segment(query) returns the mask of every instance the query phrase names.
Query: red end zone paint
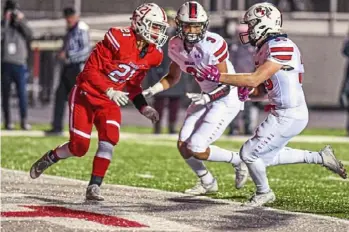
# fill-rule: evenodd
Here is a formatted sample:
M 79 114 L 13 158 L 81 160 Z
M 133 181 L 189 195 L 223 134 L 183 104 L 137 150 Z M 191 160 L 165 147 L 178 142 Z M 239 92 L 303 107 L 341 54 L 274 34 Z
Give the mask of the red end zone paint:
M 113 216 L 106 215 L 78 210 L 74 210 L 62 207 L 54 206 L 23 206 L 32 209 L 35 211 L 28 211 L 6 212 L 1 212 L 1 217 L 64 217 L 71 218 L 82 219 L 98 223 L 109 226 L 122 227 L 148 227 L 145 225 L 143 225 L 137 222 Z

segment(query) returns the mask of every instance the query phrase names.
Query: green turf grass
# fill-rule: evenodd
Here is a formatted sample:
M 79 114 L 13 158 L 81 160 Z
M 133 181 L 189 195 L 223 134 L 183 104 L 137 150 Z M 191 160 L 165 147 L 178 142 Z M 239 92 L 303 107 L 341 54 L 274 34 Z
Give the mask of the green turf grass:
M 109 183 L 153 188 L 171 191 L 182 191 L 194 185 L 196 181 L 195 176 L 177 152 L 175 142 L 159 140 L 149 141 L 145 140 L 141 141 L 128 140 L 121 141 L 115 150 L 113 159 L 104 182 Z M 268 168 L 270 184 L 277 197 L 277 201 L 269 206 L 276 208 L 293 211 L 304 212 L 326 215 L 349 219 L 349 182 L 335 179 L 327 179 L 331 177 L 338 177 L 319 165 L 310 165 L 301 164 L 297 165 L 288 165 Z M 4 168 L 28 171 L 32 163 L 48 150 L 64 142 L 66 138 L 60 137 L 30 138 L 26 137 L 2 137 L 2 152 L 1 161 Z M 219 183 L 219 193 L 211 197 L 236 201 L 245 201 L 255 191 L 251 180 L 243 190 L 235 190 L 234 185 L 234 171 L 231 165 L 223 163 L 206 163 L 209 168 L 217 178 Z M 92 140 L 89 153 L 83 158 L 72 158 L 61 161 L 47 170 L 47 174 L 56 175 L 85 180 L 89 180 L 93 156 L 96 149 L 96 140 Z M 334 148 L 338 157 L 349 162 L 349 144 L 333 144 Z M 296 143 L 290 143 L 295 148 L 300 148 L 312 150 L 320 150 L 324 144 Z M 239 149 L 241 143 L 231 142 L 218 142 L 217 145 L 234 150 Z M 138 174 L 152 175 L 153 178 L 142 178 Z
M 317 135 L 336 136 L 347 136 L 347 133 L 345 129 L 327 128 L 308 128 L 310 129 L 306 129 L 300 134 L 303 135 Z M 149 127 L 143 126 L 138 126 L 124 125 L 126 126 L 121 126 L 121 131 L 124 132 L 132 133 L 145 134 L 149 134 L 153 132 L 153 129 Z M 51 129 L 50 125 L 48 124 L 32 124 L 32 130 L 47 130 Z M 166 133 L 168 132 L 167 128 L 163 127 L 162 133 Z M 65 126 L 64 130 L 68 131 L 68 125 L 65 125 Z M 17 129 L 20 128 L 19 124 L 14 125 Z M 226 130 L 225 132 L 226 136 L 228 134 L 228 130 Z M 178 132 L 180 128 L 177 128 Z

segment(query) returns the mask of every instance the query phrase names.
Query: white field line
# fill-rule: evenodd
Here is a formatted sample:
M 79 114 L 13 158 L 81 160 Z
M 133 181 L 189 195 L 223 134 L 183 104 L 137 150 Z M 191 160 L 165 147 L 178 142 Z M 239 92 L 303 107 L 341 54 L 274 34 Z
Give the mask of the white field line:
M 349 179 L 344 179 L 340 177 L 330 176 L 328 176 L 328 177 L 324 179 L 329 180 L 333 180 L 340 181 L 349 182 Z
M 293 138 L 290 142 L 296 142 L 317 143 L 349 143 L 349 137 L 333 136 L 315 136 L 301 135 Z M 136 140 L 140 140 L 144 141 L 145 140 L 151 141 L 158 140 L 156 141 L 162 140 L 166 140 L 175 141 L 178 139 L 178 135 L 173 135 L 163 134 L 159 135 L 149 134 L 141 134 L 121 132 L 120 139 Z M 42 131 L 1 131 L 1 137 L 16 137 L 20 136 L 31 137 L 46 137 L 45 133 Z M 244 142 L 250 137 L 246 136 L 223 136 L 218 140 L 221 141 Z M 97 138 L 98 134 L 94 131 L 91 136 L 93 138 Z M 69 132 L 64 132 L 63 136 L 67 137 L 69 136 Z
M 332 221 L 341 222 L 349 225 L 349 220 L 341 219 L 333 217 L 313 214 L 296 212 L 292 212 L 284 210 L 275 209 L 266 207 L 265 209 L 272 211 L 279 212 L 287 213 L 289 214 L 300 215 L 309 216 L 315 218 L 321 218 Z M 105 184 L 105 185 L 127 189 L 138 191 L 144 190 L 149 191 L 157 192 L 161 192 L 165 194 L 168 194 L 180 196 L 185 196 L 185 194 L 176 192 L 171 192 L 155 189 L 139 187 L 136 187 L 120 185 Z M 64 177 L 47 175 L 43 174 L 42 177 L 51 178 L 49 179 L 56 180 L 61 180 L 65 181 L 74 182 L 78 184 L 86 184 L 86 181 L 78 180 Z M 242 203 L 239 203 L 227 200 L 219 199 L 214 199 L 204 196 L 198 196 L 197 198 L 209 199 L 210 200 L 216 202 L 221 202 L 227 204 L 235 205 L 238 204 L 240 205 Z M 15 173 L 21 175 L 28 175 L 28 173 L 23 171 L 13 170 L 2 168 L 0 168 L 1 172 L 10 172 Z

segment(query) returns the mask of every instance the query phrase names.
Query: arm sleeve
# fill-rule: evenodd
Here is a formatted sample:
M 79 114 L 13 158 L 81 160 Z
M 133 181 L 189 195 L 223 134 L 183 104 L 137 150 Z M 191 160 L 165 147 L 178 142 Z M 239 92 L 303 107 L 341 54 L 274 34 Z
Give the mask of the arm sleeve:
M 142 93 L 141 93 L 137 95 L 133 98 L 133 103 L 138 110 L 141 111 L 143 107 L 147 106 L 148 104 Z
M 28 26 L 26 22 L 27 21 L 22 20 L 18 22 L 17 21 L 15 25 L 17 29 L 22 35 L 25 39 L 26 41 L 30 41 L 32 38 L 32 31 Z
M 226 85 L 222 85 L 220 86 L 209 93 L 208 94 L 210 98 L 211 101 L 213 101 L 217 100 L 226 96 L 230 93 L 230 88 L 231 90 L 230 86 Z

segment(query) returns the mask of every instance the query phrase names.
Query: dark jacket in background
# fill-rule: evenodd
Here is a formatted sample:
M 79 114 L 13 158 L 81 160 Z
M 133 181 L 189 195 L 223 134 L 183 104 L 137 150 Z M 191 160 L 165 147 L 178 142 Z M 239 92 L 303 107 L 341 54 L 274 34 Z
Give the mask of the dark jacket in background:
M 349 110 L 349 36 L 348 38 L 344 44 L 343 51 L 342 51 L 344 55 L 348 60 L 347 67 L 343 83 L 342 87 L 341 96 L 341 102 L 342 106 L 343 106 Z M 349 126 L 348 127 L 349 129 Z
M 27 25 L 26 21 L 23 18 L 21 21 L 7 20 L 1 20 L 1 61 L 3 62 L 20 65 L 27 65 L 27 62 L 29 51 L 30 42 L 32 38 L 32 31 Z

